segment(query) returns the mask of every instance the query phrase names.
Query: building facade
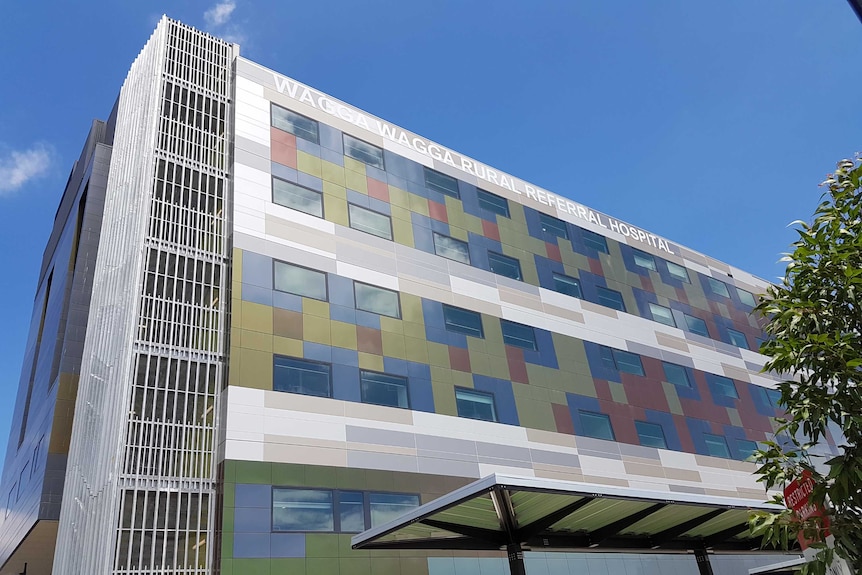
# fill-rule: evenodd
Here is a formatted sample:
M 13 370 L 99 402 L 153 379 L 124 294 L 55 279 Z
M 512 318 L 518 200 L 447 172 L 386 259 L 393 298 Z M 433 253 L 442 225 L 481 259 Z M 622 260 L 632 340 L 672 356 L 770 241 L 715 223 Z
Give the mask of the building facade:
M 0 490 L 7 510 L 0 526 L 0 574 L 19 573 L 28 561 L 30 573 L 335 574 L 433 575 L 504 572 L 502 553 L 351 551 L 349 537 L 494 471 L 672 493 L 699 493 L 763 501 L 748 454 L 772 433 L 777 397 L 757 351 L 762 329 L 750 312 L 767 283 L 745 272 L 457 153 L 239 56 L 239 48 L 164 17 L 130 71 L 108 123 L 96 123 L 62 199 L 43 265 Z M 695 573 L 692 556 L 534 553 L 526 561 L 530 573 Z M 716 573 L 734 573 L 776 560 L 768 556 L 733 556 L 714 561 Z

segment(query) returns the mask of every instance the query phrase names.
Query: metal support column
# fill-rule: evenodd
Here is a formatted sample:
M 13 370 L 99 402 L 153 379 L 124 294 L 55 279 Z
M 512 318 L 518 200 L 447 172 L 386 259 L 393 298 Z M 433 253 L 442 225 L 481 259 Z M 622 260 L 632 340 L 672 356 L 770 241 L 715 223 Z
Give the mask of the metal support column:
M 510 575 L 526 575 L 523 551 L 519 544 L 507 545 L 507 553 L 510 571 Z
M 700 575 L 714 575 L 711 566 L 709 555 L 705 549 L 695 549 L 695 556 Z

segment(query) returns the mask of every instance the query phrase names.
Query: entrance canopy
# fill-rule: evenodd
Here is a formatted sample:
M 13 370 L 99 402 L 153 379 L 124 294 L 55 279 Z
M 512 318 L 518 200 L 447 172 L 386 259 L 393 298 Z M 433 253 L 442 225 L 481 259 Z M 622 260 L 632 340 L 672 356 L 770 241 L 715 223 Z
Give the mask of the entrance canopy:
M 760 550 L 761 539 L 751 535 L 747 526 L 751 510 L 781 511 L 783 507 L 748 500 L 695 494 L 650 491 L 548 479 L 495 474 L 474 482 L 413 510 L 397 519 L 354 536 L 352 540 L 353 549 L 508 550 L 510 555 L 526 550 L 547 551 L 663 552 L 672 553 L 695 551 L 705 556 L 706 552 L 747 552 Z

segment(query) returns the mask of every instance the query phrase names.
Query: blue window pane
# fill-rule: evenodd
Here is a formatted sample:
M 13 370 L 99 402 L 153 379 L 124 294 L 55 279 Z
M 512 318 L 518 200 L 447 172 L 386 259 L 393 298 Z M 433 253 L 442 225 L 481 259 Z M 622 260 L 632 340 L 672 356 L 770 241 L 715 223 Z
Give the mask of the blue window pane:
M 588 247 L 604 253 L 609 253 L 606 239 L 604 236 L 588 230 L 582 229 L 582 236 L 584 244 Z
M 732 379 L 723 376 L 711 375 L 709 379 L 715 392 L 719 395 L 736 399 L 739 398 L 738 392 Z
M 458 183 L 456 179 L 452 177 L 426 167 L 424 167 L 424 174 L 426 187 L 452 197 L 459 198 L 459 194 Z
M 273 202 L 280 205 L 310 214 L 317 217 L 323 217 L 323 202 L 321 193 L 278 178 L 272 178 L 273 198 Z
M 508 202 L 506 199 L 486 191 L 479 189 L 477 190 L 478 202 L 480 207 L 491 212 L 508 218 L 510 215 Z
M 467 242 L 462 241 L 445 235 L 439 234 L 435 232 L 433 235 L 435 251 L 437 255 L 463 263 L 470 265 L 470 256 Z
M 273 104 L 272 107 L 272 125 L 277 128 L 314 143 L 319 143 L 319 126 L 317 121 L 311 119 Z
M 339 531 L 346 533 L 357 533 L 366 530 L 364 508 L 364 496 L 362 492 L 356 491 L 337 491 L 338 501 Z
M 649 303 L 649 309 L 653 320 L 663 324 L 675 327 L 675 321 L 672 312 L 669 308 L 653 303 Z
M 327 490 L 293 489 L 275 488 L 273 492 L 272 525 L 273 531 L 334 532 L 333 512 L 333 495 L 331 491 Z
M 493 395 L 488 393 L 467 389 L 456 388 L 455 392 L 456 400 L 456 406 L 459 417 L 496 422 L 497 418 Z
M 685 314 L 685 320 L 689 331 L 696 334 L 701 335 L 705 337 L 709 337 L 709 333 L 708 331 L 706 322 L 702 319 L 692 316 Z
M 505 344 L 532 350 L 537 350 L 535 334 L 533 327 L 505 320 L 501 320 L 503 340 Z
M 635 425 L 641 445 L 645 446 L 665 449 L 667 446 L 662 426 L 658 424 L 641 421 L 636 421 Z
M 568 239 L 568 230 L 565 222 L 552 216 L 542 213 L 539 214 L 542 229 L 544 232 L 561 238 Z
M 745 305 L 753 307 L 756 305 L 756 301 L 754 295 L 747 291 L 740 288 L 736 288 L 739 297 L 741 302 Z
M 565 275 L 554 273 L 553 275 L 554 287 L 553 289 L 558 292 L 578 298 L 582 298 L 582 293 L 580 283 L 578 279 Z
M 443 311 L 445 326 L 447 330 L 480 338 L 484 338 L 484 334 L 481 314 L 468 310 L 443 304 Z
M 613 352 L 614 357 L 617 367 L 620 371 L 637 375 L 644 376 L 644 371 L 640 356 L 637 354 L 622 350 L 614 349 Z
M 398 518 L 419 506 L 420 502 L 418 495 L 413 495 L 390 493 L 368 493 L 369 501 L 371 524 L 371 528 L 388 522 Z
M 299 359 L 280 356 L 274 356 L 273 389 L 278 391 L 323 397 L 331 397 L 330 365 Z
M 711 277 L 707 277 L 707 278 L 711 291 L 716 294 L 725 297 L 730 297 L 728 292 L 727 285 L 723 282 L 715 279 Z
M 358 282 L 354 282 L 354 287 L 356 307 L 358 309 L 392 317 L 400 318 L 400 305 L 398 293 L 394 291 Z
M 352 204 L 348 204 L 349 223 L 350 227 L 388 240 L 392 240 L 392 234 L 391 221 L 389 216 Z
M 633 254 L 634 263 L 639 266 L 653 271 L 657 271 L 657 268 L 655 258 L 651 255 L 640 250 L 634 249 Z
M 617 369 L 616 362 L 613 355 L 613 351 L 611 348 L 604 346 L 600 346 L 599 350 L 603 365 L 608 369 L 616 371 Z
M 684 387 L 691 387 L 687 369 L 685 367 L 675 364 L 664 362 L 662 362 L 665 375 L 665 380 L 670 383 Z
M 327 301 L 327 277 L 325 273 L 294 265 L 283 262 L 274 261 L 274 288 L 277 290 L 323 301 Z
M 731 345 L 733 345 L 741 348 L 748 349 L 748 345 L 746 337 L 743 333 L 733 329 L 728 328 L 727 330 Z
M 609 416 L 603 414 L 583 411 L 579 411 L 579 417 L 583 431 L 585 436 L 613 441 L 615 438 Z
M 741 439 L 737 441 L 737 448 L 739 459 L 746 460 L 759 448 L 756 442 L 749 440 Z
M 493 252 L 488 252 L 488 256 L 490 272 L 517 280 L 522 280 L 520 264 L 517 259 Z
M 404 408 L 409 408 L 408 389 L 408 378 L 363 370 L 360 374 L 361 394 L 362 402 L 385 406 Z
M 624 312 L 626 311 L 625 304 L 621 293 L 601 286 L 596 286 L 597 298 L 597 303 L 604 306 Z
M 779 407 L 781 396 L 781 391 L 774 389 L 766 389 L 765 392 L 768 399 L 771 405 L 775 407 Z
M 344 151 L 347 156 L 382 170 L 384 169 L 384 158 L 382 149 L 361 140 L 352 137 L 347 134 L 343 134 Z
M 705 433 L 703 434 L 706 447 L 707 454 L 716 457 L 729 458 L 730 455 L 726 440 L 723 436 L 722 436 Z
M 678 280 L 688 283 L 690 283 L 690 279 L 686 268 L 673 262 L 665 261 L 669 273 L 673 277 Z

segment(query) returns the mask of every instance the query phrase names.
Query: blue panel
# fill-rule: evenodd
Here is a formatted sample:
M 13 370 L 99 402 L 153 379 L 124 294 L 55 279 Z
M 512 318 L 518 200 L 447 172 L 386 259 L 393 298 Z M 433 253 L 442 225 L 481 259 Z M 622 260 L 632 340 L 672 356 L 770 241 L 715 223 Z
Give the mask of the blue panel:
M 296 295 L 277 291 L 272 291 L 272 305 L 279 308 L 301 313 L 302 311 L 302 298 Z
M 393 186 L 402 190 L 408 190 L 408 183 L 406 179 L 396 176 L 391 173 L 387 173 L 387 183 L 391 186 Z
M 361 402 L 361 398 L 359 382 L 359 371 L 358 367 L 344 365 L 332 364 L 332 378 L 333 398 L 343 400 L 357 402 Z
M 546 235 L 542 228 L 538 210 L 525 206 L 524 211 L 529 236 L 545 241 L 546 241 Z
M 259 287 L 251 284 L 242 284 L 242 300 L 269 306 L 273 306 L 273 290 L 270 288 Z
M 437 328 L 426 326 L 426 338 L 428 341 L 445 345 L 449 345 L 449 338 L 450 332 L 444 329 Z
M 331 347 L 332 359 L 332 364 L 339 364 L 359 368 L 358 351 L 356 350 L 338 347 Z
M 495 405 L 499 422 L 512 425 L 519 425 L 519 420 L 511 381 L 498 379 L 480 375 L 474 374 L 473 379 L 475 389 L 482 391 L 493 393 Z
M 408 361 L 408 370 L 407 375 L 412 378 L 431 380 L 431 372 L 429 364 Z
M 414 247 L 427 253 L 434 254 L 435 250 L 433 239 L 433 236 L 430 224 L 430 219 L 414 213 L 412 214 L 413 224 Z M 417 225 L 417 219 L 425 219 L 428 223 L 428 227 Z
M 370 177 L 379 181 L 386 182 L 387 178 L 386 172 L 380 169 L 370 165 L 366 165 L 366 176 Z
M 590 369 L 591 375 L 595 378 L 621 383 L 621 379 L 619 371 L 606 366 L 600 354 L 600 346 L 593 342 L 584 341 L 583 343 Z
M 365 194 L 353 190 L 347 189 L 347 202 L 363 207 L 368 208 L 369 206 L 369 196 Z
M 384 357 L 384 372 L 389 374 L 403 376 L 408 376 L 408 363 L 406 360 L 388 357 Z
M 410 161 L 403 157 L 388 150 L 383 149 L 383 152 L 387 175 L 397 177 L 406 181 L 411 174 Z M 402 189 L 406 189 L 406 184 L 403 186 L 397 186 Z M 392 182 L 391 181 L 392 185 L 397 185 Z
M 254 507 L 254 508 L 239 507 L 235 508 L 234 529 L 235 533 L 269 533 L 271 530 L 271 508 L 267 509 Z M 264 486 L 269 488 L 271 486 Z
M 716 381 L 717 378 L 722 377 L 706 372 L 708 373 L 704 373 L 712 398 L 714 404 L 721 406 L 735 408 L 739 399 L 722 394 L 719 389 L 719 385 Z M 737 382 L 731 379 L 735 388 L 739 385 Z M 736 391 L 738 395 L 739 393 L 738 387 Z
M 370 328 L 380 330 L 380 315 L 361 310 L 356 310 L 356 325 Z
M 271 289 L 273 285 L 273 267 L 272 258 L 250 251 L 242 251 L 242 283 Z
M 332 361 L 332 357 L 331 346 L 305 341 L 303 343 L 303 357 L 310 360 L 331 363 Z
M 235 507 L 256 508 L 260 508 L 271 509 L 272 501 L 271 495 L 272 489 L 270 485 L 247 484 L 236 484 L 235 489 Z
M 283 165 L 276 162 L 272 162 L 271 167 L 271 171 L 272 175 L 281 179 L 295 183 L 298 181 L 298 172 L 297 170 Z
M 344 156 L 342 152 L 328 149 L 329 148 L 321 147 L 321 159 L 339 166 L 344 167 Z
M 598 298 L 596 286 L 607 287 L 606 281 L 604 277 L 585 270 L 579 270 L 578 275 L 581 285 L 582 292 L 585 300 L 596 302 Z
M 496 221 L 496 215 L 483 209 L 479 206 L 476 187 L 471 184 L 458 180 L 459 193 L 462 203 L 464 212 L 470 215 L 492 221 Z
M 306 542 L 304 533 L 272 533 L 270 536 L 270 549 L 272 558 L 304 558 Z
M 540 286 L 551 290 L 555 290 L 555 284 L 553 276 L 554 273 L 565 275 L 572 275 L 567 273 L 562 263 L 540 255 L 536 254 L 534 256 Z
M 329 297 L 329 302 L 334 305 L 348 308 L 355 309 L 354 296 L 353 281 L 348 278 L 334 274 L 328 274 L 327 277 Z
M 432 231 L 448 236 L 452 235 L 451 234 L 450 228 L 448 223 L 444 222 L 434 219 L 430 219 L 430 223 Z
M 336 321 L 352 324 L 356 325 L 356 310 L 352 307 L 347 307 L 338 305 L 330 304 L 330 319 Z
M 371 210 L 391 216 L 391 204 L 387 202 L 371 197 L 369 197 L 369 206 L 368 206 Z
M 424 184 L 424 176 L 421 176 L 421 179 L 418 181 L 410 179 L 407 180 L 407 191 L 420 197 L 424 198 L 428 198 L 428 191 Z
M 301 151 L 316 157 L 320 157 L 321 153 L 321 146 L 307 140 L 303 138 L 296 138 L 297 146 L 297 150 Z
M 538 328 L 534 328 L 534 332 L 537 346 L 537 351 L 524 349 L 524 358 L 526 362 L 554 369 L 559 369 L 559 365 L 556 356 L 555 349 L 551 332 Z
M 322 179 L 305 173 L 300 171 L 298 174 L 298 184 L 320 192 L 322 192 L 323 188 Z
M 409 385 L 408 389 L 409 393 L 410 405 L 412 410 L 434 413 L 435 411 L 433 392 L 430 376 L 430 367 L 429 369 L 429 377 L 425 378 L 410 376 Z
M 700 390 L 696 382 L 694 368 L 683 366 L 686 371 L 691 387 L 687 387 L 676 385 L 673 387 L 676 389 L 678 397 L 699 401 L 701 401 L 701 397 Z
M 445 205 L 447 196 L 444 194 L 435 190 L 427 189 L 426 194 L 427 199 Z
M 649 277 L 649 270 L 641 266 L 637 265 L 634 261 L 634 252 L 632 247 L 623 243 L 618 243 L 622 255 L 625 267 L 627 271 L 643 276 Z M 665 266 L 660 265 L 660 261 L 656 260 L 656 268 L 665 267 Z
M 570 393 L 566 393 L 567 401 L 571 417 L 576 435 L 585 435 L 578 412 L 580 410 L 589 411 L 597 413 L 602 413 L 600 406 L 599 400 L 595 398 Z
M 705 433 L 712 433 L 711 428 L 708 422 L 694 418 L 686 417 L 686 421 L 696 453 L 707 455 L 709 454 L 707 450 L 703 435 Z
M 270 557 L 270 533 L 244 533 L 234 532 L 234 543 L 233 556 L 236 558 L 266 558 Z
M 661 425 L 667 445 L 667 448 L 671 450 L 682 451 L 681 441 L 672 414 L 653 410 L 645 410 L 646 421 Z
M 342 132 L 324 123 L 319 123 L 319 136 L 320 146 L 335 152 L 341 156 L 343 156 L 343 143 Z

